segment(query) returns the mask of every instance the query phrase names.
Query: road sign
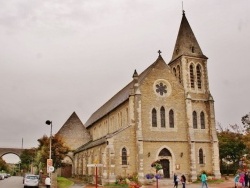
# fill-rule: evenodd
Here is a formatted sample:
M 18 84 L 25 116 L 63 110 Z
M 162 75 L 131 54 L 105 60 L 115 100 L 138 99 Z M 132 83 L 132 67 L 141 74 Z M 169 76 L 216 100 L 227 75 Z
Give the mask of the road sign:
M 87 164 L 87 167 L 102 167 L 104 165 L 102 164 Z
M 97 174 L 97 172 L 98 168 L 96 167 L 102 167 L 103 165 L 104 164 L 99 164 L 93 163 L 95 164 L 87 164 L 87 167 L 95 167 L 95 186 L 96 184 L 95 188 L 97 188 L 98 172 Z M 93 161 L 96 162 L 98 161 Z
M 51 167 L 53 167 L 53 160 L 51 159 L 47 159 L 47 173 L 51 173 L 49 169 Z
M 54 167 L 52 166 L 50 166 L 48 170 L 49 172 L 50 173 L 54 171 Z

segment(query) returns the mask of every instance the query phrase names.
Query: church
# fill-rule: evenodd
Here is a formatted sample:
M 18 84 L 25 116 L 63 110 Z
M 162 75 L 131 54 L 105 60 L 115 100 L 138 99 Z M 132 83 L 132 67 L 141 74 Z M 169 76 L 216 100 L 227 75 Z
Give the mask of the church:
M 91 115 L 84 125 L 74 112 L 58 132 L 72 150 L 71 156 L 68 157 L 68 161 L 72 163 L 72 173 L 78 176 L 91 175 L 95 175 L 95 170 L 87 164 L 98 164 L 98 174 L 100 183 L 107 183 L 114 182 L 118 175 L 125 176 L 129 174 L 137 173 L 140 180 L 144 179 L 147 174 L 155 171 L 151 166 L 153 162 L 158 161 L 162 165 L 164 178 L 172 178 L 174 173 L 184 174 L 189 181 L 194 181 L 203 170 L 212 175 L 216 178 L 220 178 L 218 139 L 216 134 L 215 121 L 214 101 L 209 89 L 209 83 L 207 65 L 208 58 L 203 53 L 183 11 L 182 19 L 171 59 L 167 64 L 162 57 L 160 49 L 157 59 L 141 73 L 135 71 L 131 73 L 132 78 L 130 82 Z

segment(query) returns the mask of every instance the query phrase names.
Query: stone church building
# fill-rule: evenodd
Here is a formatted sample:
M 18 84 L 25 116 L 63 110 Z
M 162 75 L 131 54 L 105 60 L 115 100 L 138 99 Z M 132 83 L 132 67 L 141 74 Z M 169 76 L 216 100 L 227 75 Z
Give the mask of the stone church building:
M 101 183 L 114 182 L 117 175 L 125 176 L 129 174 L 138 173 L 139 178 L 143 179 L 147 173 L 155 172 L 151 165 L 155 160 L 163 165 L 163 173 L 165 178 L 172 178 L 174 173 L 185 174 L 189 180 L 196 180 L 198 175 L 204 170 L 209 173 L 213 174 L 216 178 L 220 178 L 218 140 L 216 132 L 215 123 L 214 101 L 209 89 L 209 83 L 207 65 L 208 58 L 204 55 L 188 22 L 184 12 L 183 14 L 176 42 L 170 62 L 166 63 L 160 54 L 156 60 L 145 70 L 139 75 L 135 69 L 130 83 L 129 83 L 102 106 L 94 112 L 84 125 L 74 112 L 58 132 L 73 151 L 67 160 L 72 163 L 72 173 L 78 176 L 95 174 L 94 168 L 87 167 L 87 164 L 102 164 L 98 169 L 98 173 Z

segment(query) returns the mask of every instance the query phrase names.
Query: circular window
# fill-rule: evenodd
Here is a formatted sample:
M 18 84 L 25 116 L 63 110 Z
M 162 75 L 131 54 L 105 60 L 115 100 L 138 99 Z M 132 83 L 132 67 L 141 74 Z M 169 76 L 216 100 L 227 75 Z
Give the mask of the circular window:
M 169 96 L 171 93 L 171 86 L 169 82 L 163 79 L 158 79 L 160 80 L 156 80 L 154 83 L 154 91 L 158 96 L 165 97 Z

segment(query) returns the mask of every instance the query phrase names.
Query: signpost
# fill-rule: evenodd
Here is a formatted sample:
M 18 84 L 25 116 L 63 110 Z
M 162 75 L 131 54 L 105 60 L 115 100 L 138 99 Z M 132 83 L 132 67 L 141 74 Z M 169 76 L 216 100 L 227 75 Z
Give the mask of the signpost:
M 97 170 L 98 167 L 102 167 L 104 165 L 102 164 L 87 164 L 87 167 L 95 167 L 95 182 L 96 186 L 95 187 L 97 188 L 98 175 Z
M 53 160 L 51 159 L 47 159 L 47 173 L 50 173 L 54 171 L 53 162 Z

